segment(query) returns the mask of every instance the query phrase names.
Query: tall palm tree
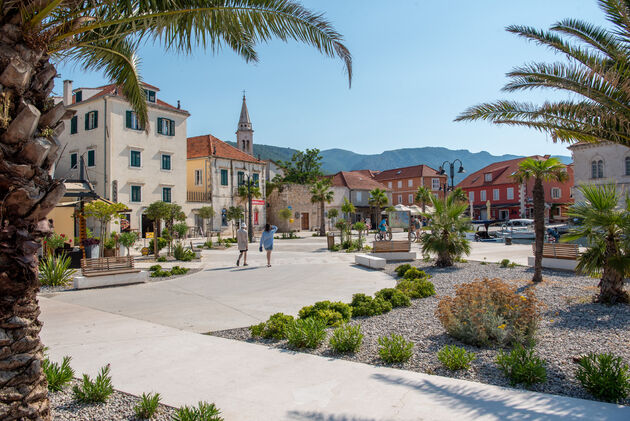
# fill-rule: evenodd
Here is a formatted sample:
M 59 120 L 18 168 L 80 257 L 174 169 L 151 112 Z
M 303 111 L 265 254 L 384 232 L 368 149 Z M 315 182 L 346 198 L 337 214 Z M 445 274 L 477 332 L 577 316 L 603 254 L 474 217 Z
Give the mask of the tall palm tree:
M 334 198 L 334 194 L 332 190 L 330 190 L 331 183 L 330 179 L 325 178 L 317 181 L 311 185 L 310 194 L 311 192 L 311 203 L 320 203 L 320 236 L 324 236 L 326 234 L 325 219 L 325 203 L 331 203 Z
M 433 195 L 431 193 L 426 187 L 422 186 L 420 186 L 417 190 L 415 197 L 416 201 L 421 203 L 423 213 L 426 212 L 426 204 L 430 202 Z
M 565 181 L 568 177 L 566 170 L 566 166 L 556 158 L 542 159 L 527 158 L 519 163 L 519 168 L 513 177 L 519 184 L 524 184 L 531 179 L 534 179 L 533 194 L 534 225 L 535 235 L 535 258 L 533 282 L 542 282 L 542 256 L 545 232 L 544 214 L 545 206 L 545 194 L 543 182 L 548 181 Z
M 426 231 L 421 234 L 420 240 L 423 254 L 437 253 L 436 267 L 445 267 L 452 266 L 456 257 L 470 253 L 470 246 L 469 241 L 465 239 L 465 232 L 469 229 L 470 223 L 470 219 L 462 216 L 467 209 L 467 204 L 458 200 L 452 192 L 443 200 L 431 194 L 430 198 L 434 211 L 422 215 L 431 221 L 430 231 Z
M 581 219 L 582 224 L 574 228 L 562 238 L 564 242 L 586 237 L 589 244 L 588 250 L 578 257 L 577 271 L 591 275 L 600 275 L 601 279 L 599 284 L 600 292 L 597 298 L 599 302 L 611 304 L 630 302 L 630 296 L 624 289 L 624 278 L 630 276 L 630 239 L 627 234 L 630 230 L 630 200 L 626 197 L 624 209 L 617 209 L 621 196 L 617 191 L 615 185 L 595 186 L 591 184 L 578 187 L 584 196 L 584 200 L 573 205 L 569 210 L 569 216 Z
M 389 201 L 385 190 L 378 188 L 376 188 L 370 191 L 370 196 L 368 202 L 371 206 L 375 207 L 377 211 L 377 218 L 375 221 L 375 225 L 378 225 L 380 223 L 381 213 L 381 208 L 389 203 Z
M 555 23 L 548 32 L 525 26 L 508 26 L 508 31 L 552 50 L 567 58 L 567 62 L 543 63 L 532 63 L 514 69 L 508 76 L 511 80 L 503 89 L 508 92 L 526 91 L 538 88 L 557 90 L 571 94 L 572 99 L 562 100 L 535 105 L 531 103 L 503 100 L 471 107 L 457 117 L 455 121 L 474 120 L 487 120 L 493 123 L 528 127 L 550 134 L 555 141 L 582 141 L 595 142 L 606 140 L 630 146 L 630 51 L 627 46 L 630 35 L 630 0 L 599 0 L 600 7 L 614 28 L 608 29 L 575 19 L 568 19 Z
M 254 62 L 258 59 L 256 45 L 274 38 L 293 39 L 313 46 L 323 54 L 342 59 L 351 81 L 352 60 L 341 36 L 321 14 L 311 12 L 293 0 L 158 0 L 154 1 L 72 0 L 5 0 L 0 3 L 0 144 L 0 194 L 2 201 L 0 227 L 0 334 L 5 352 L 0 355 L 0 366 L 9 367 L 16 373 L 28 373 L 0 383 L 0 406 L 4 420 L 50 420 L 50 412 L 46 392 L 46 380 L 41 369 L 42 345 L 39 339 L 37 259 L 39 240 L 51 231 L 46 217 L 65 192 L 63 183 L 50 177 L 50 170 L 59 152 L 57 137 L 64 127 L 61 120 L 71 116 L 62 103 L 54 104 L 50 98 L 56 74 L 54 62 L 61 60 L 77 64 L 81 69 L 102 71 L 118 86 L 138 115 L 141 124 L 148 129 L 147 106 L 138 69 L 137 47 L 148 41 L 161 44 L 168 51 L 191 53 L 199 46 L 216 52 L 226 45 L 247 61 Z

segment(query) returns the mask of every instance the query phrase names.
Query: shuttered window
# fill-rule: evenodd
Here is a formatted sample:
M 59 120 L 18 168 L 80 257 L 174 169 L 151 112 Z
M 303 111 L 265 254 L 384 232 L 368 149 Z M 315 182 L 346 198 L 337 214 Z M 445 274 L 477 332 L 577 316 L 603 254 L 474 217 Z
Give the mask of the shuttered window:
M 70 165 L 71 169 L 73 169 L 77 167 L 78 159 L 78 154 L 76 153 L 71 153 L 70 158 Z
M 130 166 L 133 167 L 141 167 L 141 151 L 131 150 L 130 153 Z
M 172 120 L 165 118 L 158 118 L 157 121 L 157 126 L 158 134 L 161 134 L 169 136 L 174 136 L 175 134 L 175 124 L 174 120 Z
M 161 161 L 161 169 L 164 170 L 171 170 L 171 155 L 167 154 L 162 154 Z
M 90 167 L 94 167 L 95 165 L 95 150 L 91 149 L 87 151 L 87 166 Z
M 171 188 L 169 187 L 164 187 L 162 190 L 162 201 L 166 203 L 170 203 L 171 201 Z
M 136 186 L 131 186 L 131 196 L 130 201 L 133 202 L 141 202 L 141 186 L 140 186 L 134 185 Z
M 221 185 L 224 186 L 228 186 L 228 170 L 226 169 L 221 169 Z
M 76 115 L 71 118 L 71 123 L 70 134 L 76 134 L 78 131 L 78 118 Z
M 126 113 L 126 128 L 132 129 L 135 130 L 144 130 L 144 128 L 139 122 L 138 118 L 137 113 L 133 111 L 127 110 Z
M 85 130 L 92 130 L 98 127 L 98 111 L 91 111 L 85 114 Z

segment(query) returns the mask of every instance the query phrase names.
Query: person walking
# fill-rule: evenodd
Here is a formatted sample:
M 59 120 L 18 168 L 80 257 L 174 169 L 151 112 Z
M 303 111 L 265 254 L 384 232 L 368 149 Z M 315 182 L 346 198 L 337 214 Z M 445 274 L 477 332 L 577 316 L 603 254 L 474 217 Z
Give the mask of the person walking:
M 237 232 L 236 236 L 238 245 L 239 255 L 237 260 L 236 265 L 239 266 L 241 257 L 243 257 L 243 266 L 248 266 L 247 261 L 248 241 L 248 237 L 247 226 L 245 223 L 241 223 L 240 228 Z
M 263 232 L 261 236 L 260 243 L 259 251 L 262 252 L 264 247 L 266 252 L 267 260 L 267 267 L 271 267 L 271 253 L 273 249 L 273 245 L 274 235 L 278 228 L 274 225 L 271 225 L 267 223 Z
M 419 216 L 414 219 L 414 228 L 416 236 L 416 242 L 419 242 L 420 240 L 420 236 L 421 224 Z

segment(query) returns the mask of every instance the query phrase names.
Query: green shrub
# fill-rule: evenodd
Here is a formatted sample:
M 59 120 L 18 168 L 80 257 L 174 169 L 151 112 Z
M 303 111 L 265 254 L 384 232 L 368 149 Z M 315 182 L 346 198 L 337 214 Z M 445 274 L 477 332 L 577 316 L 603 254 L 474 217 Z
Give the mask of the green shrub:
M 417 278 L 413 279 L 406 279 L 398 283 L 396 288 L 412 299 L 423 298 L 435 295 L 435 289 L 434 284 L 425 278 Z
M 400 265 L 394 269 L 398 277 L 401 277 L 405 274 L 407 270 L 411 269 L 413 267 L 409 264 L 402 264 L 404 265 Z
M 71 357 L 65 355 L 61 364 L 50 361 L 48 357 L 45 357 L 42 363 L 42 368 L 46 376 L 49 390 L 54 392 L 62 390 L 63 387 L 71 381 L 74 375 L 74 371 L 70 366 Z
M 124 247 L 131 248 L 135 243 L 138 239 L 138 234 L 137 232 L 133 232 L 129 231 L 131 232 L 124 232 L 119 235 L 119 243 L 123 245 Z
M 622 358 L 608 353 L 598 354 L 590 353 L 580 359 L 576 376 L 586 390 L 598 399 L 610 402 L 617 402 L 627 397 L 630 393 L 630 378 L 628 365 L 623 362 Z
M 194 259 L 196 255 L 195 254 L 192 250 L 186 249 L 185 249 L 181 243 L 178 243 L 175 247 L 173 251 L 173 255 L 177 260 L 184 261 L 190 261 Z
M 154 272 L 152 271 L 157 271 L 162 269 L 161 265 L 157 264 L 153 265 L 149 268 L 149 271 Z
M 466 343 L 479 346 L 496 345 L 505 345 L 517 343 L 523 344 L 531 344 L 534 340 L 535 334 L 540 316 L 539 311 L 540 306 L 531 288 L 522 294 L 517 291 L 517 287 L 497 279 L 493 280 L 486 279 L 481 281 L 457 285 L 455 297 L 444 297 L 439 301 L 436 314 L 446 331 L 452 336 Z
M 301 309 L 298 314 L 300 319 L 315 318 L 319 319 L 325 322 L 327 326 L 338 326 L 343 322 L 349 321 L 352 315 L 352 308 L 347 304 L 340 302 L 320 301 L 311 306 L 306 306 Z
M 76 270 L 70 268 L 71 261 L 70 257 L 64 254 L 56 257 L 49 253 L 47 257 L 41 260 L 39 264 L 39 279 L 41 284 L 47 286 L 67 286 L 72 280 Z
M 467 352 L 464 348 L 458 347 L 454 345 L 450 346 L 446 345 L 438 351 L 437 356 L 438 360 L 446 367 L 450 370 L 456 370 L 467 369 L 470 367 L 470 363 L 476 358 L 476 354 L 471 352 Z
M 503 268 L 507 268 L 510 264 L 510 260 L 508 259 L 503 259 L 499 264 L 500 267 Z
M 221 411 L 216 407 L 214 403 L 210 404 L 206 402 L 199 402 L 197 407 L 188 406 L 184 406 L 176 410 L 176 411 L 172 418 L 173 421 L 224 421 L 224 418 L 220 417 Z
M 212 249 L 213 247 L 213 241 L 210 239 L 206 241 L 203 245 L 203 247 L 205 247 L 209 249 Z
M 174 266 L 170 271 L 172 275 L 183 275 L 189 272 L 190 269 L 181 267 L 179 266 Z
M 380 346 L 378 350 L 379 355 L 382 360 L 387 363 L 400 363 L 408 361 L 411 357 L 413 353 L 413 343 L 404 339 L 401 335 L 392 334 L 390 337 L 379 337 L 378 342 Z
M 341 250 L 341 246 L 338 244 L 333 245 L 330 249 L 330 251 L 337 252 Z
M 431 277 L 425 273 L 425 272 L 414 267 L 411 268 L 404 273 L 403 278 L 406 280 L 423 279 L 427 279 Z
M 526 348 L 517 343 L 513 350 L 507 354 L 500 350 L 497 356 L 497 363 L 505 375 L 510 379 L 510 383 L 514 385 L 518 383 L 522 383 L 529 386 L 535 383 L 542 383 L 546 381 L 546 369 L 544 360 L 535 355 L 533 348 Z
M 159 257 L 155 260 L 158 262 L 166 262 L 167 260 L 167 258 L 163 256 Z
M 358 293 L 353 295 L 352 301 L 350 305 L 352 309 L 352 314 L 354 317 L 379 315 L 391 311 L 392 307 L 391 303 L 381 298 L 373 298 L 362 293 Z
M 306 319 L 298 319 L 288 325 L 287 332 L 287 338 L 289 345 L 295 348 L 309 348 L 313 349 L 318 347 L 324 340 L 326 336 L 326 325 L 324 321 L 316 318 L 308 318 Z
M 159 251 L 165 248 L 168 244 L 167 240 L 161 237 L 158 237 L 158 241 L 157 243 L 158 247 L 158 251 Z M 154 253 L 154 239 L 150 239 L 148 246 L 149 250 L 149 253 Z
M 360 325 L 349 325 L 345 324 L 334 330 L 334 331 L 328 342 L 333 350 L 339 353 L 354 353 L 360 348 L 364 335 L 362 334 Z
M 159 393 L 147 394 L 143 393 L 140 397 L 140 402 L 137 403 L 134 408 L 134 411 L 138 419 L 151 419 L 155 414 L 158 408 L 161 398 Z
M 294 320 L 293 316 L 282 314 L 284 313 L 276 313 L 269 317 L 267 321 L 250 327 L 251 336 L 259 336 L 268 339 L 277 339 L 275 340 L 285 339 L 287 334 L 287 328 Z
M 150 277 L 154 278 L 159 277 L 168 277 L 172 275 L 170 271 L 169 270 L 165 270 L 159 269 L 152 272 L 151 271 Z
M 391 304 L 393 308 L 400 307 L 406 307 L 411 305 L 411 300 L 406 294 L 399 290 L 394 288 L 385 288 L 375 293 L 375 298 L 380 298 L 387 301 Z
M 73 391 L 75 399 L 82 403 L 105 403 L 113 392 L 113 388 L 110 375 L 110 367 L 109 364 L 102 368 L 94 381 L 92 381 L 89 375 L 83 374 L 82 380 L 80 384 L 73 387 Z

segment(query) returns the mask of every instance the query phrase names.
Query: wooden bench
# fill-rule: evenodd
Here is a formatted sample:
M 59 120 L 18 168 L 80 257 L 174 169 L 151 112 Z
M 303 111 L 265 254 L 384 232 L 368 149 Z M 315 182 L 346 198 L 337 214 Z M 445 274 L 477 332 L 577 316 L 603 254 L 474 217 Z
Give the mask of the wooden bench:
M 372 253 L 385 253 L 406 252 L 410 252 L 410 242 L 407 240 L 395 240 L 390 241 L 374 241 L 373 246 Z
M 121 274 L 128 273 L 135 273 L 140 272 L 140 269 L 134 269 L 134 260 L 132 256 L 119 256 L 117 257 L 107 257 L 99 258 L 81 259 L 81 265 L 82 275 L 86 277 Z
M 543 258 L 550 258 L 570 260 L 577 260 L 579 253 L 578 244 L 547 243 L 543 243 Z M 536 249 L 535 243 L 532 243 L 532 247 L 534 254 Z

